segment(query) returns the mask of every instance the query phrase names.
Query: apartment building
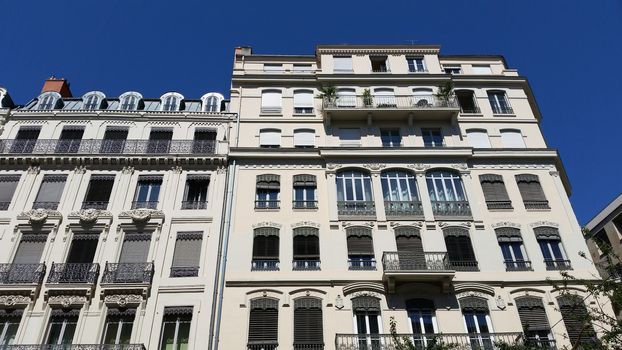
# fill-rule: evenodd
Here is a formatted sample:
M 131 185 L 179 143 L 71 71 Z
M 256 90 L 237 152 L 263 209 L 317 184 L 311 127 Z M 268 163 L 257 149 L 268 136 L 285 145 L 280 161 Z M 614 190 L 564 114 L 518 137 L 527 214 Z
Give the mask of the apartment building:
M 238 129 L 231 136 L 230 171 L 234 179 L 227 249 L 226 276 L 217 344 L 220 349 L 332 349 L 393 349 L 389 320 L 394 319 L 398 332 L 422 347 L 441 342 L 459 344 L 475 349 L 492 348 L 497 342 L 523 342 L 542 348 L 563 347 L 580 338 L 590 342 L 598 331 L 590 327 L 584 332 L 571 315 L 585 312 L 593 301 L 580 286 L 574 286 L 569 297 L 546 281 L 559 279 L 561 269 L 581 278 L 594 278 L 595 268 L 577 254 L 587 249 L 568 198 L 571 189 L 557 151 L 548 147 L 538 126 L 542 118 L 528 80 L 499 56 L 443 56 L 438 45 L 319 45 L 313 55 L 286 55 L 254 54 L 249 46 L 235 49 L 231 94 L 231 110 L 239 115 Z
M 211 326 L 220 229 L 224 197 L 230 124 L 235 120 L 221 94 L 209 93 L 198 99 L 188 99 L 176 92 L 169 92 L 158 98 L 146 98 L 137 92 L 127 92 L 111 99 L 99 90 L 73 97 L 67 80 L 52 78 L 46 81 L 41 94 L 27 104 L 14 108 L 5 90 L 0 90 L 0 99 L 6 119 L 0 139 L 0 346 L 4 349 L 204 349 L 208 342 Z

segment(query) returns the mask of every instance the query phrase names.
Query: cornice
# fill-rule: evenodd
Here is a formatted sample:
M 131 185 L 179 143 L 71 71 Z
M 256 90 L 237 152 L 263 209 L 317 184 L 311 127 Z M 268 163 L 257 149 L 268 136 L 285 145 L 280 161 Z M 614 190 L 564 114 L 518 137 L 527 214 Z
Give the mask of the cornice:
M 394 46 L 394 47 L 383 45 L 366 45 L 364 46 L 318 46 L 316 50 L 318 56 L 321 55 L 338 54 L 336 55 L 345 54 L 362 55 L 377 54 L 394 55 L 411 54 L 417 54 L 421 55 L 424 54 L 437 55 L 440 51 L 440 46 L 436 45 L 414 46 Z

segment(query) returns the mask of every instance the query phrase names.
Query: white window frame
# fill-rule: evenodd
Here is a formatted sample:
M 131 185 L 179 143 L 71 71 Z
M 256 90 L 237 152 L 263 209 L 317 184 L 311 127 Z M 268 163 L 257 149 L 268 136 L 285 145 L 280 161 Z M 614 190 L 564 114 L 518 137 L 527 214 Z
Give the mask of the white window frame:
M 220 112 L 220 107 L 224 98 L 223 94 L 212 92 L 206 94 L 201 97 L 202 105 L 202 111 L 205 112 Z M 211 105 L 208 102 L 213 99 L 214 97 L 216 100 L 216 110 L 210 110 Z
M 259 141 L 260 147 L 281 147 L 281 129 L 265 128 L 264 129 L 260 129 L 259 134 Z
M 82 109 L 87 110 L 96 110 L 101 109 L 105 96 L 102 92 L 96 91 L 92 91 L 83 95 L 82 99 L 83 107 Z
M 468 142 L 471 147 L 476 148 L 491 148 L 490 139 L 486 130 L 484 129 L 467 129 L 466 132 Z
M 353 170 L 354 174 L 350 174 L 338 173 L 335 178 L 336 178 L 337 193 L 339 193 L 340 186 L 343 196 L 343 201 L 373 201 L 373 186 L 371 182 L 372 180 L 370 174 L 363 172 L 364 171 Z M 346 185 L 347 182 L 351 183 L 352 191 L 352 195 L 353 199 L 346 199 L 347 194 Z M 367 198 L 366 193 L 365 184 L 369 182 L 369 194 L 371 198 Z M 357 191 L 357 184 L 360 184 L 360 191 L 362 195 L 362 198 L 358 198 Z
M 138 109 L 140 102 L 143 98 L 143 97 L 140 93 L 136 92 L 127 92 L 119 96 L 119 110 L 124 110 L 133 111 L 138 110 Z M 127 99 L 131 99 L 133 98 L 135 100 L 133 106 L 132 104 L 132 108 L 123 108 L 126 103 Z
M 381 185 L 386 182 L 386 187 L 389 193 L 383 193 L 384 201 L 417 201 L 420 199 L 415 176 L 411 173 L 401 170 L 390 170 L 381 173 Z M 406 189 L 402 188 L 402 184 L 400 180 L 406 180 Z M 393 198 L 393 190 L 397 190 L 397 198 Z M 415 189 L 411 188 L 411 180 L 414 180 L 413 185 L 414 183 Z M 391 180 L 395 180 L 396 189 L 394 188 Z M 402 195 L 406 192 L 407 194 L 406 198 Z M 413 199 L 413 192 L 415 197 Z
M 118 325 L 115 338 L 115 342 L 114 345 L 119 345 L 120 338 L 123 328 L 124 324 L 131 323 L 132 325 L 132 330 L 133 332 L 133 328 L 134 322 L 124 321 L 123 317 L 120 317 L 118 321 L 116 322 L 105 322 L 105 329 L 104 329 L 102 341 L 104 341 L 106 337 L 108 330 L 109 323 L 110 324 L 116 324 Z
M 283 94 L 282 90 L 276 89 L 265 89 L 267 90 L 262 90 L 261 95 L 261 113 L 282 113 L 282 94 Z M 272 98 L 275 101 L 271 101 Z
M 434 196 L 430 195 L 430 199 L 433 201 L 445 201 L 449 202 L 458 201 L 467 201 L 468 199 L 464 185 L 460 176 L 452 172 L 446 171 L 434 171 L 426 173 L 426 184 L 429 186 L 428 180 L 432 180 L 433 189 Z M 441 180 L 442 188 L 442 192 L 445 198 L 441 199 L 438 197 L 439 191 L 438 185 L 436 180 Z M 459 184 L 462 193 L 465 199 L 458 199 L 458 193 L 456 184 Z M 447 199 L 449 198 L 448 194 L 452 194 L 453 200 Z M 446 179 L 452 186 L 448 188 Z M 430 190 L 428 187 L 428 193 Z
M 37 109 L 40 110 L 53 110 L 56 106 L 58 102 L 58 100 L 62 98 L 61 97 L 59 93 L 51 91 L 49 91 L 41 94 L 38 98 Z
M 406 57 L 407 64 L 409 73 L 420 73 L 427 72 L 427 66 L 426 66 L 424 57 L 408 56 L 410 57 Z M 415 66 L 415 70 L 411 70 L 410 68 L 410 64 L 411 60 L 413 63 L 414 68 Z M 416 61 L 420 61 L 421 63 L 422 68 L 418 70 L 418 62 Z
M 353 65 L 352 56 L 341 56 L 337 55 L 339 56 L 333 56 L 333 72 L 336 73 L 353 72 Z M 347 58 L 348 61 L 349 59 L 349 64 L 342 65 L 344 66 L 342 67 L 337 67 L 337 62 L 340 61 L 345 64 Z
M 301 114 L 308 114 L 313 113 L 314 107 L 314 99 L 313 90 L 309 89 L 298 89 L 293 91 L 293 95 L 294 113 Z
M 183 95 L 173 92 L 172 92 L 164 94 L 160 99 L 161 101 L 160 110 L 163 111 L 170 112 L 179 111 L 181 106 L 181 104 L 184 99 Z M 166 109 L 166 104 L 167 106 L 169 98 L 175 98 L 174 102 L 175 102 L 174 108 L 170 109 Z

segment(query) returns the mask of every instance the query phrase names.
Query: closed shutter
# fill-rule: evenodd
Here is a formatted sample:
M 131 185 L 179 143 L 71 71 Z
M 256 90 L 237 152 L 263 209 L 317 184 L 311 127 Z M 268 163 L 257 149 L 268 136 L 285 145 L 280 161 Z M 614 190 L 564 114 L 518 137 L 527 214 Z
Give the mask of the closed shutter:
M 18 247 L 12 263 L 15 264 L 40 264 L 41 256 L 47 240 L 47 236 L 45 235 L 28 234 L 23 236 Z
M 108 202 L 111 194 L 115 179 L 115 175 L 93 175 L 90 179 L 89 186 L 87 191 L 87 195 L 85 199 L 86 202 Z
M 400 269 L 405 270 L 409 270 L 426 269 L 426 261 L 421 239 L 419 235 L 403 235 L 401 234 L 396 236 L 396 240 Z
M 149 137 L 149 140 L 171 140 L 173 135 L 173 131 L 169 129 L 151 129 Z
M 271 299 L 255 299 L 251 301 L 251 306 L 249 322 L 249 333 L 248 344 L 271 344 L 276 345 L 278 340 L 278 301 Z M 272 348 L 264 348 L 267 349 L 274 349 Z
M 128 130 L 126 127 L 118 127 L 114 126 L 112 127 L 107 127 L 107 128 L 104 135 L 104 139 L 107 140 L 127 140 Z
M 255 235 L 253 243 L 253 259 L 279 259 L 279 235 L 262 236 L 264 235 Z
M 523 201 L 547 201 L 539 181 L 538 176 L 529 174 L 523 174 L 521 175 L 516 175 L 516 179 Z
M 216 136 L 217 134 L 216 130 L 210 129 L 196 129 L 194 135 L 194 140 L 207 141 L 211 141 L 216 140 Z
M 268 90 L 262 92 L 261 99 L 261 107 L 262 111 L 271 112 L 269 111 L 277 112 L 281 110 L 282 102 L 281 91 L 275 90 Z
M 543 302 L 540 298 L 528 297 L 515 299 L 519 315 L 524 332 L 549 330 L 550 328 Z
M 294 300 L 294 345 L 302 345 L 300 348 L 304 350 L 304 345 L 310 345 L 323 344 L 323 327 L 321 303 L 320 299 L 308 298 L 303 298 Z
M 263 175 L 258 175 L 256 178 L 256 188 L 259 189 L 270 189 L 279 190 L 280 188 L 280 177 L 279 175 L 269 174 L 265 174 Z
M 486 201 L 496 202 L 501 201 L 510 201 L 507 191 L 504 184 L 502 176 L 493 174 L 485 174 L 480 176 L 480 181 L 485 198 Z
M 501 138 L 503 146 L 507 148 L 526 148 L 523 137 L 520 131 L 516 130 L 501 130 Z
M 147 261 L 151 239 L 151 236 L 147 234 L 127 234 L 125 237 L 121 253 L 119 260 L 119 263 L 142 263 Z
M 35 202 L 40 203 L 59 202 L 64 188 L 67 176 L 65 175 L 45 175 L 38 193 Z
M 479 312 L 488 313 L 489 310 L 487 301 L 484 299 L 476 297 L 466 297 L 459 300 L 460 306 L 463 312 Z
M 317 183 L 315 175 L 301 174 L 299 175 L 294 175 L 293 178 L 293 186 L 311 186 L 315 187 Z
M 277 129 L 263 129 L 261 130 L 260 131 L 260 146 L 280 146 L 281 142 L 281 131 Z
M 595 337 L 595 332 L 593 327 L 590 323 L 587 310 L 583 301 L 581 298 L 572 296 L 562 296 L 557 299 L 564 324 L 568 333 L 568 337 L 572 344 L 576 344 L 579 339 L 587 342 Z
M 474 148 L 489 148 L 491 147 L 488 136 L 487 132 L 484 130 L 467 130 L 467 138 L 470 146 Z
M 311 90 L 301 90 L 297 91 L 294 91 L 294 107 L 308 108 L 312 108 L 314 104 L 313 101 L 314 98 L 313 93 Z
M 293 255 L 294 259 L 308 259 L 319 258 L 319 237 L 316 235 L 296 235 L 293 239 Z
M 371 236 L 347 236 L 347 243 L 348 253 L 351 255 L 374 255 L 373 246 L 373 242 Z
M 0 210 L 6 210 L 8 206 L 12 200 L 15 190 L 20 179 L 20 175 L 9 175 L 7 176 L 0 176 Z
M 334 58 L 333 56 L 334 66 L 334 71 L 351 71 L 353 70 L 352 65 L 352 57 L 350 56 L 346 56 L 338 57 L 340 56 L 335 56 Z
M 179 232 L 177 235 L 172 265 L 174 267 L 195 267 L 199 266 L 200 257 L 202 242 L 202 232 Z
M 339 128 L 339 135 L 340 143 L 343 145 L 359 146 L 361 141 L 361 132 L 359 128 Z
M 314 130 L 308 129 L 296 129 L 298 130 L 294 130 L 294 146 L 311 146 L 311 147 L 315 145 L 315 134 Z
M 448 257 L 450 261 L 474 262 L 476 261 L 470 238 L 467 231 L 462 229 L 455 228 L 453 229 L 444 230 L 446 247 L 447 247 Z

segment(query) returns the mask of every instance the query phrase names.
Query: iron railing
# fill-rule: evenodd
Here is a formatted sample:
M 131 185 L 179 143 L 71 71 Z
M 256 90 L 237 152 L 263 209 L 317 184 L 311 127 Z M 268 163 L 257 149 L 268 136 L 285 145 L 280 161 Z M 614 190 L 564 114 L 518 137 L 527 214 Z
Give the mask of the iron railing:
M 153 262 L 145 262 L 143 263 L 106 263 L 102 278 L 101 283 L 118 284 L 151 284 L 154 273 L 154 266 Z
M 72 140 L 50 139 L 5 139 L 0 141 L 0 153 L 7 154 L 86 154 L 90 155 L 95 154 L 117 154 L 121 155 L 136 154 L 214 154 L 216 150 L 216 140 L 133 140 L 111 139 L 92 139 Z
M 255 208 L 258 209 L 279 209 L 280 207 L 280 200 L 256 200 L 255 203 Z
M 0 264 L 0 285 L 29 284 L 37 285 L 42 283 L 46 270 L 45 264 Z
M 170 277 L 175 277 L 173 278 L 182 277 L 196 277 L 198 276 L 199 266 L 172 266 L 170 272 Z
M 335 98 L 324 98 L 323 103 L 324 109 L 402 109 L 423 110 L 447 108 L 459 108 L 454 95 L 447 98 L 440 98 L 434 95 L 379 95 L 373 96 L 353 95 L 351 96 L 338 96 Z
M 423 217 L 423 207 L 421 201 L 384 201 L 385 213 L 387 217 Z
M 324 348 L 324 344 L 322 343 L 294 343 L 293 346 L 293 350 L 323 350 Z
M 398 334 L 394 335 L 403 343 L 408 341 L 418 349 L 424 350 L 438 348 L 447 348 L 459 350 L 496 350 L 503 349 L 509 345 L 521 345 L 525 343 L 524 338 L 522 333 L 492 333 L 470 334 Z M 397 348 L 393 335 L 389 334 L 336 334 L 335 339 L 335 350 L 396 350 Z
M 207 206 L 208 202 L 206 201 L 182 201 L 182 204 L 181 209 L 184 210 L 194 210 L 207 209 Z
M 475 260 L 453 260 L 449 259 L 449 265 L 453 270 L 460 271 L 479 271 L 478 262 Z
M 432 206 L 433 210 L 433 215 L 441 217 L 471 217 L 471 211 L 470 206 L 468 201 L 431 201 Z
M 45 209 L 56 210 L 58 207 L 59 203 L 58 201 L 54 202 L 46 201 L 34 201 L 32 207 L 34 209 Z
M 474 106 L 469 108 L 461 107 L 460 110 L 461 108 L 461 113 L 468 114 L 478 114 L 482 112 L 478 106 Z
M 547 270 L 568 270 L 572 269 L 570 260 L 558 259 L 545 259 L 544 261 Z
M 278 342 L 274 341 L 275 342 L 254 342 L 247 344 L 247 350 L 277 350 L 278 348 Z
M 375 208 L 375 203 L 372 201 L 337 201 L 338 211 L 338 215 L 345 216 L 375 216 L 376 213 Z
M 251 271 L 278 271 L 279 269 L 279 260 L 277 259 L 253 259 L 251 263 Z
M 147 350 L 143 344 L 65 344 L 61 345 L 51 344 L 14 344 L 12 345 L 4 345 L 0 346 L 0 349 L 5 350 Z
M 49 276 L 48 277 L 47 283 L 54 284 L 64 284 L 68 283 L 85 284 L 95 284 L 99 274 L 99 264 L 95 263 L 52 263 Z
M 527 200 L 523 202 L 526 209 L 545 210 L 546 210 L 550 209 L 549 204 L 547 200 Z
M 313 200 L 305 200 L 307 201 L 301 200 L 294 200 L 292 203 L 294 209 L 316 209 L 318 208 L 317 203 L 317 201 Z
M 349 270 L 376 270 L 376 260 L 372 258 L 349 258 L 348 261 Z
M 297 271 L 304 270 L 320 270 L 320 260 L 318 259 L 297 259 L 293 260 L 292 265 L 293 270 Z
M 505 260 L 504 262 L 506 266 L 506 271 L 531 271 L 532 269 L 531 261 L 521 260 L 515 261 L 509 260 Z
M 159 202 L 160 201 L 133 201 L 132 204 L 132 209 L 156 209 Z
M 509 106 L 501 106 L 493 104 L 490 106 L 492 106 L 493 114 L 514 114 L 513 108 Z
M 84 201 L 82 204 L 82 209 L 99 209 L 103 210 L 107 209 L 109 202 L 107 201 Z
M 410 252 L 384 252 L 382 260 L 384 271 L 423 271 L 446 270 L 451 270 L 452 268 L 448 262 L 446 252 L 425 252 L 421 255 Z
M 510 200 L 504 201 L 490 201 L 486 201 L 487 208 L 492 210 L 499 209 L 513 209 L 512 205 Z

